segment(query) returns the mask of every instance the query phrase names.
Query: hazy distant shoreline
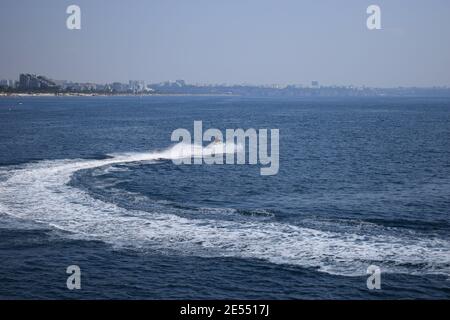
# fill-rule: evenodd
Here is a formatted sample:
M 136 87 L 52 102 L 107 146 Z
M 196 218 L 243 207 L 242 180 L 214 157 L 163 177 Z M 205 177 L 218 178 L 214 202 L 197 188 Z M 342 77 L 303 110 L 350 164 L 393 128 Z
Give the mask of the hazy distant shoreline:
M 238 94 L 219 94 L 221 93 L 214 94 L 210 94 L 180 93 L 158 93 L 138 95 L 136 94 L 96 94 L 74 93 L 64 93 L 60 94 L 44 93 L 16 93 L 8 94 L 0 93 L 0 98 L 9 98 L 32 97 L 135 97 L 158 96 L 241 96 Z
M 224 92 L 169 92 L 165 91 L 137 94 L 139 93 L 130 93 L 76 92 L 0 92 L 0 98 L 50 97 L 149 97 L 168 96 L 177 97 L 189 96 L 206 97 L 247 97 L 274 98 L 278 97 L 293 98 L 370 98 L 386 98 L 390 97 L 419 98 L 450 98 L 450 88 L 396 88 L 392 89 L 372 88 L 366 88 L 362 91 L 355 88 L 341 88 L 323 87 L 314 89 L 310 88 L 294 88 L 276 89 L 253 87 L 236 87 L 235 90 Z

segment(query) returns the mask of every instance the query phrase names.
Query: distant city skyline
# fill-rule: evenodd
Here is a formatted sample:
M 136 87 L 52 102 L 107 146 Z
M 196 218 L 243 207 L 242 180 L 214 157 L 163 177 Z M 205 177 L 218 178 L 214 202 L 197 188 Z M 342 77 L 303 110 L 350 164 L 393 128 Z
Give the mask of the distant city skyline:
M 341 88 L 368 88 L 377 89 L 392 88 L 390 87 L 380 87 L 361 85 L 362 86 L 344 84 L 328 85 L 324 85 L 317 80 L 313 80 L 309 83 L 303 84 L 294 83 L 280 84 L 275 83 L 269 84 L 235 83 L 190 83 L 182 79 L 160 81 L 148 83 L 144 80 L 131 79 L 124 81 L 120 81 L 114 80 L 106 82 L 84 81 L 76 81 L 69 79 L 54 79 L 46 75 L 27 73 L 21 73 L 18 78 L 12 79 L 6 79 L 0 75 L 0 87 L 10 87 L 17 88 L 24 87 L 24 81 L 29 84 L 37 81 L 41 82 L 41 80 L 47 85 L 48 83 L 52 83 L 56 86 L 83 85 L 95 85 L 99 86 L 118 85 L 127 85 L 132 88 L 141 90 L 148 86 L 175 85 L 180 87 L 187 86 L 227 86 L 231 87 L 236 86 L 245 86 L 267 88 L 278 88 L 280 89 L 288 87 L 301 88 L 330 88 L 334 87 Z M 402 86 L 392 87 L 393 89 L 398 88 L 441 88 L 450 89 L 450 86 L 443 85 L 441 86 Z M 33 88 L 33 86 L 27 85 L 28 89 Z M 38 88 L 35 84 L 34 88 Z M 26 80 L 23 78 L 29 78 Z
M 130 89 L 136 92 L 142 92 L 157 87 L 171 86 L 176 87 L 237 87 L 241 86 L 248 87 L 278 89 L 295 88 L 299 89 L 304 88 L 319 89 L 317 88 L 364 89 L 413 89 L 417 88 L 426 89 L 443 89 L 450 94 L 450 86 L 445 85 L 435 86 L 402 86 L 390 87 L 343 84 L 328 85 L 320 83 L 320 81 L 314 80 L 309 83 L 303 84 L 296 83 L 278 84 L 277 83 L 267 84 L 237 83 L 191 83 L 181 79 L 156 82 L 147 82 L 143 80 L 132 79 L 124 81 L 120 81 L 114 80 L 106 82 L 84 81 L 76 81 L 69 79 L 54 79 L 46 75 L 29 73 L 21 73 L 17 79 L 6 79 L 0 75 L 0 90 L 5 88 L 30 90 L 37 89 L 48 89 L 55 88 L 64 89 L 69 87 L 87 90 L 98 90 L 98 88 L 110 88 L 119 91 L 125 91 Z
M 118 0 L 77 1 L 55 0 L 3 0 L 0 4 L 0 33 L 2 41 L 2 58 L 0 62 L 0 79 L 16 79 L 19 73 L 43 74 L 55 80 L 68 80 L 78 82 L 110 83 L 137 80 L 153 83 L 182 79 L 191 84 L 223 84 L 282 85 L 295 84 L 309 86 L 314 80 L 324 85 L 347 85 L 377 87 L 419 87 L 450 86 L 450 41 L 450 2 L 446 0 L 421 1 L 417 0 L 380 1 L 348 0 L 344 5 L 332 0 L 306 1 L 284 0 L 214 1 L 200 0 L 194 2 L 157 0 L 153 1 L 135 0 L 129 4 Z M 382 30 L 368 30 L 366 26 L 366 7 L 375 3 L 382 9 Z M 67 30 L 66 25 L 66 8 L 73 3 L 81 7 L 82 30 Z
M 190 84 L 183 80 L 170 81 L 147 84 L 143 81 L 135 80 L 130 80 L 126 83 L 117 82 L 102 84 L 91 82 L 79 83 L 66 80 L 53 80 L 46 76 L 26 73 L 28 74 L 20 74 L 19 81 L 0 80 L 0 96 L 23 95 L 53 95 L 57 96 L 66 95 L 102 96 L 115 95 L 177 95 L 181 94 L 196 95 L 222 95 L 272 97 L 278 96 L 299 97 L 426 97 L 450 97 L 450 87 L 407 87 L 385 88 L 361 86 L 323 86 L 317 81 L 312 81 L 309 86 L 289 85 L 273 85 L 269 86 L 245 85 L 223 85 L 219 84 L 209 85 Z

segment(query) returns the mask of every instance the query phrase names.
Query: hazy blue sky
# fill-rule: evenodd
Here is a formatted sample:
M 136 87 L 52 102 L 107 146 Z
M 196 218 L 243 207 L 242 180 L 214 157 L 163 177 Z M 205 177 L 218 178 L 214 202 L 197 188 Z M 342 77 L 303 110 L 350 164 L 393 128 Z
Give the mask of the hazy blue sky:
M 0 78 L 17 78 L 19 73 L 29 72 L 47 75 L 55 79 L 102 82 L 142 79 L 151 82 L 180 79 L 193 83 L 245 83 L 264 84 L 281 83 L 309 84 L 311 80 L 318 80 L 324 84 L 347 84 L 377 86 L 415 86 L 450 85 L 450 0 L 343 0 L 152 0 L 0 0 Z M 366 27 L 366 8 L 371 4 L 381 5 L 383 30 L 369 31 Z M 66 7 L 71 4 L 80 5 L 82 12 L 82 29 L 77 32 L 66 29 Z

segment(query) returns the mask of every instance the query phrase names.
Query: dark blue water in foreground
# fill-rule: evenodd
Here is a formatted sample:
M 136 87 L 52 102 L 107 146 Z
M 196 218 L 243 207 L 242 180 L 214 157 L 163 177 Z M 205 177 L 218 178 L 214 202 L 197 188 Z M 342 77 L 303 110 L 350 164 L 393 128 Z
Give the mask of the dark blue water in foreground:
M 450 298 L 450 101 L 437 99 L 405 99 L 278 100 L 231 97 L 145 97 L 41 98 L 0 98 L 0 298 L 49 298 L 202 299 L 225 298 L 268 299 L 329 299 Z M 280 128 L 280 170 L 277 176 L 261 176 L 258 165 L 176 165 L 158 156 L 171 146 L 170 135 L 177 128 L 193 129 L 193 120 L 202 120 L 205 129 Z M 69 291 L 66 287 L 66 268 L 70 265 L 79 265 L 82 271 L 82 291 Z M 366 268 L 372 264 L 382 268 L 381 291 L 369 291 L 366 286 Z

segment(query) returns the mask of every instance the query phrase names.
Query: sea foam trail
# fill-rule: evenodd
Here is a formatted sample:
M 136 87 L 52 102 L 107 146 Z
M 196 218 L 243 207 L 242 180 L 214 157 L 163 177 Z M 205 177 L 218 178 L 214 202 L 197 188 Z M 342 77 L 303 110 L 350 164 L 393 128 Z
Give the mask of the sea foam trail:
M 394 236 L 387 232 L 379 235 L 362 235 L 348 232 L 344 233 L 324 231 L 276 222 L 248 221 L 228 221 L 208 219 L 190 219 L 163 212 L 147 212 L 122 208 L 114 204 L 92 198 L 88 193 L 68 185 L 73 174 L 80 170 L 138 161 L 153 161 L 157 159 L 174 157 L 173 148 L 159 152 L 149 153 L 135 153 L 116 155 L 111 158 L 102 160 L 64 160 L 46 161 L 25 165 L 22 169 L 10 168 L 6 180 L 0 181 L 0 213 L 11 215 L 20 218 L 33 220 L 68 232 L 66 236 L 92 240 L 99 240 L 117 247 L 209 257 L 216 257 L 220 256 L 261 259 L 274 263 L 288 264 L 314 268 L 327 273 L 351 276 L 364 275 L 369 264 L 374 263 L 380 266 L 384 272 L 392 272 L 418 274 L 436 273 L 450 275 L 450 243 L 443 239 L 418 237 L 414 235 Z M 186 148 L 177 144 L 174 148 Z

